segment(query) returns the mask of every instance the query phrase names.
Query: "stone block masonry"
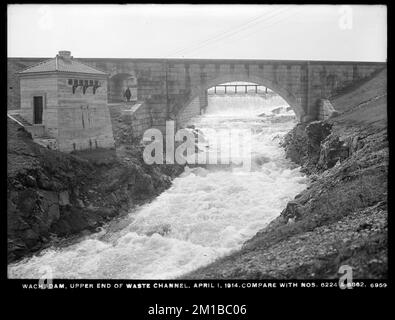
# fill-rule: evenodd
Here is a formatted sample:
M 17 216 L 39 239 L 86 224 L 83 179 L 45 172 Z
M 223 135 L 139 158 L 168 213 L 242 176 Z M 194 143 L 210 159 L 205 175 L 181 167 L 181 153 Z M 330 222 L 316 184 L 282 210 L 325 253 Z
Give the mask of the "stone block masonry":
M 152 117 L 149 106 L 143 102 L 137 102 L 137 103 L 130 108 L 131 109 L 122 110 L 122 117 L 124 122 L 132 127 L 132 134 L 133 138 L 137 138 L 142 136 L 146 130 L 152 127 Z
M 329 100 L 325 99 L 321 99 L 319 102 L 318 120 L 325 120 L 333 117 L 339 114 L 339 112 L 335 110 L 333 106 Z
M 153 116 L 153 124 L 157 127 L 163 127 L 166 120 L 174 117 L 184 122 L 189 118 L 202 112 L 196 108 L 195 98 L 199 97 L 201 109 L 205 107 L 204 97 L 208 88 L 221 83 L 236 81 L 252 82 L 269 88 L 284 98 L 293 109 L 301 122 L 311 121 L 318 118 L 318 101 L 330 97 L 332 93 L 360 79 L 369 77 L 372 73 L 385 67 L 386 63 L 360 62 L 269 60 L 226 60 L 182 59 L 86 59 L 80 61 L 101 68 L 107 72 L 111 71 L 110 83 L 119 74 L 128 72 L 137 78 L 137 91 L 138 99 L 149 103 Z
M 108 95 L 108 75 L 104 72 L 75 61 L 69 51 L 60 51 L 56 57 L 34 65 L 18 72 L 19 88 L 20 93 L 19 97 L 20 105 L 19 116 L 26 122 L 25 127 L 41 145 L 49 141 L 48 147 L 54 146 L 52 139 L 56 140 L 55 144 L 57 149 L 64 152 L 101 148 L 111 148 L 115 147 L 110 116 L 107 103 Z M 14 97 L 8 101 L 18 101 Z M 13 77 L 8 77 L 11 82 Z
M 178 112 L 176 120 L 177 126 L 177 128 L 183 127 L 188 124 L 189 121 L 193 118 L 203 113 L 208 104 L 207 96 L 208 95 L 203 93 L 199 96 L 195 97 L 192 101 L 186 104 L 184 108 L 183 108 Z
M 190 117 L 200 113 L 195 102 L 189 106 L 198 96 L 200 101 L 200 108 L 204 108 L 204 96 L 208 88 L 221 83 L 236 81 L 252 82 L 267 87 L 281 96 L 294 110 L 299 121 L 308 122 L 319 118 L 319 99 L 329 99 L 334 93 L 347 86 L 362 79 L 370 77 L 373 73 L 386 67 L 386 63 L 370 62 L 362 62 L 279 60 L 227 60 L 193 59 L 134 59 L 84 58 L 79 61 L 102 70 L 109 74 L 108 89 L 108 97 L 117 96 L 112 90 L 120 91 L 117 87 L 120 77 L 124 78 L 131 77 L 136 80 L 137 99 L 148 103 L 152 117 L 152 126 L 164 129 L 166 119 L 177 118 L 184 122 Z M 14 87 L 13 72 L 24 65 L 31 64 L 32 58 L 8 58 L 9 68 L 8 78 L 9 87 Z M 14 90 L 10 91 L 9 108 L 18 101 L 18 93 Z
M 102 87 L 98 88 L 93 95 L 92 88 L 88 88 L 85 94 L 82 92 L 83 88 L 77 88 L 74 95 L 70 95 L 72 88 L 68 83 L 68 79 L 62 78 L 58 80 L 58 104 L 57 108 L 58 116 L 58 120 L 57 124 L 58 128 L 58 148 L 63 151 L 70 152 L 75 150 L 79 150 L 101 148 L 109 148 L 114 147 L 114 142 L 109 111 L 107 105 L 107 84 L 105 80 L 102 80 Z

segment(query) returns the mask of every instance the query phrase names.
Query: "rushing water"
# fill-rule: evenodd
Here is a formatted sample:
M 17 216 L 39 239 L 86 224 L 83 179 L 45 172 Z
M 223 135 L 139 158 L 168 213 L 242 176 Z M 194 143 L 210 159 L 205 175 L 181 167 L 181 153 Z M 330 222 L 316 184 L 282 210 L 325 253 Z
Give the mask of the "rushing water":
M 266 100 L 260 97 L 210 97 L 207 113 L 194 121 L 195 125 L 204 132 L 209 128 L 234 128 L 251 129 L 252 133 L 253 167 L 248 171 L 232 168 L 210 167 L 210 169 L 199 167 L 187 168 L 181 176 L 175 179 L 171 187 L 152 202 L 136 210 L 121 220 L 104 228 L 101 232 L 86 237 L 80 241 L 67 247 L 46 249 L 38 255 L 10 265 L 8 270 L 10 278 L 38 278 L 51 267 L 53 278 L 112 278 L 135 279 L 158 279 L 173 278 L 207 264 L 241 246 L 248 239 L 265 226 L 280 213 L 288 201 L 305 188 L 306 181 L 297 168 L 284 158 L 284 152 L 279 146 L 279 139 L 295 125 L 295 120 L 290 119 L 290 112 L 281 98 L 273 98 Z M 273 115 L 270 110 L 283 106 L 279 114 Z

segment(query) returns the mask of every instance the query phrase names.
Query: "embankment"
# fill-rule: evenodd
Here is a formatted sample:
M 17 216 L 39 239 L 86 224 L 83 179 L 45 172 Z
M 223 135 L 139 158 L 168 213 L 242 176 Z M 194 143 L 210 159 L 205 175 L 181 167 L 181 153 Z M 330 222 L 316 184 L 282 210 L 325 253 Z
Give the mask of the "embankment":
M 171 179 L 183 171 L 182 166 L 163 166 L 147 165 L 142 160 L 142 146 L 128 138 L 128 129 L 122 127 L 121 121 L 114 129 L 117 147 L 113 150 L 99 149 L 71 154 L 67 154 L 47 149 L 33 142 L 29 133 L 13 121 L 8 120 L 8 163 L 7 192 L 8 208 L 7 212 L 8 230 L 8 261 L 12 262 L 55 243 L 60 244 L 65 238 L 96 230 L 107 221 L 128 211 L 134 206 L 149 201 L 171 185 Z
M 182 277 L 188 279 L 222 278 L 235 279 L 288 279 L 339 278 L 338 270 L 341 265 L 348 265 L 353 268 L 354 278 L 365 278 L 382 279 L 387 277 L 387 189 L 388 159 L 386 82 L 387 74 L 385 69 L 371 79 L 330 100 L 340 114 L 336 117 L 325 121 L 316 121 L 307 125 L 299 124 L 287 135 L 282 143 L 288 157 L 301 166 L 303 171 L 310 177 L 309 187 L 294 198 L 274 221 L 244 244 L 242 249 Z

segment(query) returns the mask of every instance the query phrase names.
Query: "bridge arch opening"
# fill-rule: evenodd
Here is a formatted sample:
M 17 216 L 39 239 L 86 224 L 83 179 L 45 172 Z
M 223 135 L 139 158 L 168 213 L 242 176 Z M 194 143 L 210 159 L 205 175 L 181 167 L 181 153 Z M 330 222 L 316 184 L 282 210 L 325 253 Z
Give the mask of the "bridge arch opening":
M 109 79 L 108 92 L 108 99 L 110 103 L 122 102 L 126 101 L 124 94 L 128 87 L 131 92 L 131 96 L 130 101 L 137 101 L 137 78 L 134 74 L 126 73 L 118 73 L 114 75 Z
M 207 89 L 207 93 L 210 95 L 253 95 L 253 94 L 260 95 L 264 95 L 271 94 L 273 91 L 268 88 L 258 84 L 249 82 L 229 82 L 227 83 L 223 83 Z
M 265 115 L 282 113 L 295 114 L 294 112 L 287 102 L 279 95 L 270 89 L 259 84 L 248 82 L 228 82 L 211 87 L 207 91 L 207 106 L 205 106 L 202 113 L 209 115 L 234 116 L 245 117 L 254 117 L 260 115 Z
M 220 77 L 210 80 L 192 89 L 189 100 L 180 108 L 176 114 L 177 122 L 181 125 L 187 122 L 193 117 L 204 113 L 208 104 L 208 96 L 213 92 L 215 87 L 227 85 L 229 89 L 237 84 L 247 85 L 247 93 L 252 90 L 262 94 L 262 90 L 266 91 L 267 87 L 267 93 L 277 95 L 282 98 L 285 102 L 294 112 L 298 121 L 301 121 L 305 115 L 300 99 L 299 99 L 286 88 L 277 83 L 260 77 L 252 76 L 244 77 L 246 76 L 225 75 Z

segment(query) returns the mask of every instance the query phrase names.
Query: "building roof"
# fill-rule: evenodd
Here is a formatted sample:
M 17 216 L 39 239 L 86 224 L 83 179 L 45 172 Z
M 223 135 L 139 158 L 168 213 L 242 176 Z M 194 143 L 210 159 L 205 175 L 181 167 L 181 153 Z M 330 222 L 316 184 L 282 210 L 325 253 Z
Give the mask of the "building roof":
M 101 75 L 108 75 L 104 72 L 87 65 L 80 62 L 74 60 L 69 51 L 60 51 L 58 55 L 54 58 L 41 62 L 35 65 L 23 70 L 17 73 L 22 74 L 39 73 L 56 72 L 79 73 Z

